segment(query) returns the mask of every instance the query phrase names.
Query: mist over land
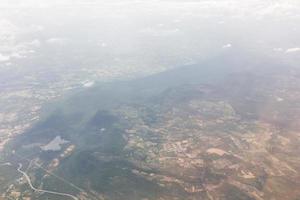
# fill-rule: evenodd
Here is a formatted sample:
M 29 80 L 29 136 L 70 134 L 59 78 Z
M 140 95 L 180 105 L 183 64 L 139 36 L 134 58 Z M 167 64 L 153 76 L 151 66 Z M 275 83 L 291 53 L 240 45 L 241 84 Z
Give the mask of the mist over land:
M 300 175 L 299 149 L 300 139 L 300 36 L 300 3 L 296 0 L 241 0 L 192 0 L 188 1 L 178 0 L 127 1 L 113 0 L 86 1 L 78 0 L 49 1 L 43 0 L 0 0 L 0 199 L 55 199 L 63 200 L 72 199 L 89 200 L 110 199 L 114 200 L 125 199 L 132 200 L 219 199 L 226 200 L 299 199 Z

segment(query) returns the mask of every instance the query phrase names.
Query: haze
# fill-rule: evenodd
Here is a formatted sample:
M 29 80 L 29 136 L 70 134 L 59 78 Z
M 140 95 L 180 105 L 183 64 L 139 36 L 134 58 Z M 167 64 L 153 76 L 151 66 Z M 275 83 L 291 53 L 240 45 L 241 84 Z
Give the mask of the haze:
M 299 16 L 300 5 L 299 1 L 269 1 L 240 1 L 232 0 L 210 1 L 115 1 L 7 1 L 1 0 L 0 25 L 0 51 L 1 73 L 17 68 L 20 73 L 28 74 L 33 67 L 36 71 L 41 68 L 75 71 L 79 70 L 88 76 L 96 76 L 95 79 L 105 79 L 141 75 L 158 72 L 169 68 L 196 63 L 205 59 L 213 57 L 225 51 L 237 51 L 248 51 L 284 60 L 293 65 L 299 64 L 300 44 Z
M 253 200 L 300 200 L 300 0 L 100 0 L 0 0 L 0 199 L 27 200 Z

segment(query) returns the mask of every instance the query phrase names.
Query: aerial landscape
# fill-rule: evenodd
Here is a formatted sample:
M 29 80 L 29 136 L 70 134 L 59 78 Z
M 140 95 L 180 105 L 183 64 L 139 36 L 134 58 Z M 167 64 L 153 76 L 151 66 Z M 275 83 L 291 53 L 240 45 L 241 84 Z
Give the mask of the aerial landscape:
M 300 200 L 300 3 L 296 0 L 245 1 L 231 0 L 152 0 L 148 1 L 92 0 L 87 1 L 77 0 L 48 1 L 44 0 L 0 0 L 0 200 Z

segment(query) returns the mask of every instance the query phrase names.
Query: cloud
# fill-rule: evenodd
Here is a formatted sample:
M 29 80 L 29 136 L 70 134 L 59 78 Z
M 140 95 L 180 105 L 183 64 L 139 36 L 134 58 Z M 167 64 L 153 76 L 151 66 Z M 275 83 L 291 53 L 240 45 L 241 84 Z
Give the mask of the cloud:
M 224 44 L 222 48 L 225 49 L 233 47 L 231 46 L 233 45 L 229 43 L 225 45 Z
M 6 55 L 4 55 L 0 53 L 0 62 L 5 62 L 10 60 L 10 56 Z
M 67 40 L 63 38 L 50 38 L 46 40 L 46 43 L 52 45 L 62 45 L 66 44 Z
M 0 33 L 0 49 L 2 48 L 6 48 L 15 42 L 16 35 L 18 31 L 18 28 L 12 23 L 8 20 L 4 19 L 0 19 L 0 28 L 1 26 Z
M 291 53 L 300 52 L 300 47 L 296 47 L 294 48 L 290 48 L 285 51 L 285 53 Z
M 104 5 L 123 7 L 121 6 L 127 7 L 131 5 L 136 6 L 143 5 L 148 8 L 154 8 L 163 9 L 174 8 L 189 11 L 198 11 L 199 15 L 206 16 L 218 15 L 227 16 L 260 18 L 270 16 L 275 16 L 282 17 L 282 16 L 294 18 L 295 17 L 299 17 L 299 11 L 300 5 L 299 0 L 264 0 L 266 1 L 258 0 L 188 0 L 190 1 L 182 0 L 138 0 L 134 1 L 130 0 L 89 0 L 91 1 L 83 0 L 44 0 L 24 0 L 20 1 L 8 0 L 1 0 L 0 7 L 28 7 L 32 7 L 36 8 L 43 7 L 68 6 L 76 7 Z
M 280 52 L 284 50 L 281 48 L 273 48 L 273 51 L 278 52 Z
M 103 47 L 104 48 L 108 46 L 107 43 L 103 42 L 98 42 L 98 44 L 96 45 Z
M 152 28 L 148 27 L 148 28 L 143 29 L 139 31 L 140 33 L 153 36 L 157 37 L 162 36 L 167 36 L 174 35 L 180 32 L 181 31 L 177 28 L 173 29 L 168 29 Z
M 92 87 L 94 84 L 94 82 L 92 81 L 86 81 L 82 83 L 83 87 Z
M 41 46 L 41 42 L 37 39 L 34 40 L 28 43 L 28 45 L 33 47 L 37 48 Z

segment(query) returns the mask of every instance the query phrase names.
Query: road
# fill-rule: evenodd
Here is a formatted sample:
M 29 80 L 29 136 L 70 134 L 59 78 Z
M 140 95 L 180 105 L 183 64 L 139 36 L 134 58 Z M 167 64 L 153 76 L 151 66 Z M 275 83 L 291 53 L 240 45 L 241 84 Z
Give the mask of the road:
M 1 163 L 0 166 L 11 166 L 11 163 L 7 162 L 5 163 Z
M 21 170 L 22 166 L 22 165 L 23 164 L 19 163 L 18 172 L 20 172 L 26 179 L 31 189 L 37 192 L 41 192 L 51 194 L 57 195 L 64 196 L 71 198 L 74 200 L 80 200 L 77 197 L 70 194 L 57 192 L 53 191 L 46 190 L 40 189 L 35 188 L 32 184 L 30 178 L 27 174 L 27 173 Z

